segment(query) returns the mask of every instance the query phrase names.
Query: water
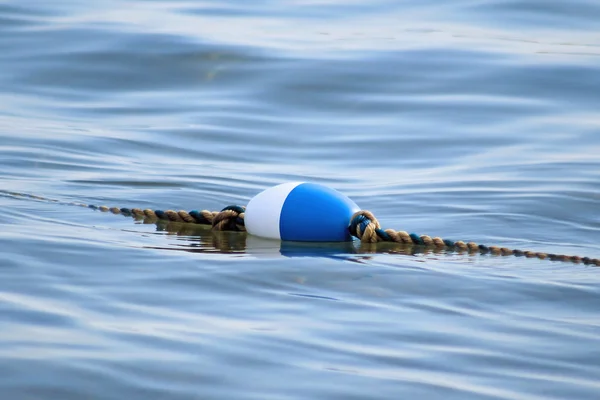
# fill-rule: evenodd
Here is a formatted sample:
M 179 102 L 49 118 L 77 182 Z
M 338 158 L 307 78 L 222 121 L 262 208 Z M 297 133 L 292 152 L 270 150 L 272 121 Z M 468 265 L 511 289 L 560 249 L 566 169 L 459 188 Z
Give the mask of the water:
M 537 251 L 600 257 L 600 65 L 600 6 L 594 1 L 373 1 L 299 0 L 242 2 L 140 1 L 5 1 L 0 2 L 0 197 L 0 391 L 6 399 L 401 399 L 596 399 L 600 394 L 600 269 L 590 266 L 522 258 L 422 252 L 391 246 L 297 246 L 233 234 L 213 234 L 202 228 L 135 223 L 131 219 L 62 204 L 72 202 L 138 207 L 217 210 L 228 204 L 244 204 L 262 189 L 285 181 L 308 180 L 333 186 L 376 215 L 384 227 Z M 60 200 L 54 203 L 8 194 L 27 193 Z

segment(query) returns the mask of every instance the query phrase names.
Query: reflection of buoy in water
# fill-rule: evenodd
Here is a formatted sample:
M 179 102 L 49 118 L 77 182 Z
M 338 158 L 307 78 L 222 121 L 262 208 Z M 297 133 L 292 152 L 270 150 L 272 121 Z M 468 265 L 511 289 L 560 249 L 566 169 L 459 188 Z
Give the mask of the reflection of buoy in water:
M 354 242 L 349 241 L 341 242 L 311 242 L 289 241 L 276 241 L 259 237 L 254 235 L 244 235 L 245 244 L 244 253 L 253 256 L 263 259 L 276 258 L 283 256 L 287 258 L 308 257 L 323 257 L 337 259 L 341 258 L 345 259 L 357 252 Z
M 266 238 L 290 241 L 336 242 L 352 240 L 348 228 L 353 213 L 360 210 L 358 206 L 346 196 L 335 190 L 319 184 L 298 182 L 292 182 L 279 185 L 265 190 L 250 200 L 245 211 L 245 227 L 250 234 Z

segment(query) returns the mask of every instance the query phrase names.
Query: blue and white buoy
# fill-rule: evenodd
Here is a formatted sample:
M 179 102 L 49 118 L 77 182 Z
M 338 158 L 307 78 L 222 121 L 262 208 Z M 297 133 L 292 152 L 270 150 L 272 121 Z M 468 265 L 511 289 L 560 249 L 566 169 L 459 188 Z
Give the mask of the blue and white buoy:
M 244 219 L 246 228 L 249 233 L 260 237 L 290 241 L 336 242 L 353 240 L 348 231 L 348 227 L 352 215 L 361 209 L 352 200 L 335 190 L 320 184 L 300 182 L 292 182 L 279 185 L 265 190 L 252 198 L 247 206 Z

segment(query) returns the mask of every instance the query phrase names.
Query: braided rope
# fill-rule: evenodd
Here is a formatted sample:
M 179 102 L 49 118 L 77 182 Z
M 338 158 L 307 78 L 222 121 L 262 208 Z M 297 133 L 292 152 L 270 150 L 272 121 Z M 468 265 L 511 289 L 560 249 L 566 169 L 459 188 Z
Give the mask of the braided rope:
M 431 237 L 427 235 L 418 235 L 414 233 L 408 233 L 404 231 L 397 231 L 390 229 L 383 230 L 378 221 L 371 212 L 363 210 L 357 212 L 352 216 L 349 228 L 351 235 L 360 239 L 361 243 L 391 242 L 426 246 L 431 247 L 440 248 L 461 252 L 478 253 L 485 254 L 490 253 L 495 255 L 508 256 L 512 255 L 517 256 L 523 256 L 529 258 L 548 259 L 552 261 L 559 261 L 588 264 L 600 266 L 600 259 L 585 257 L 561 255 L 511 249 L 504 247 L 488 246 L 471 242 L 445 240 L 439 237 Z
M 231 205 L 224 208 L 220 211 L 194 210 L 188 212 L 183 210 L 176 211 L 172 210 L 158 210 L 134 208 L 125 208 L 90 205 L 82 203 L 72 202 L 66 202 L 54 199 L 30 194 L 0 190 L 0 196 L 4 196 L 18 198 L 27 198 L 32 200 L 52 202 L 54 203 L 89 208 L 95 210 L 134 217 L 136 219 L 143 219 L 147 222 L 155 222 L 160 220 L 173 222 L 190 223 L 205 225 L 210 225 L 214 231 L 245 231 L 244 217 L 245 207 L 243 206 Z
M 79 204 L 73 204 L 104 212 L 110 212 L 114 214 L 121 214 L 125 216 L 131 216 L 137 219 L 147 219 L 156 221 L 161 220 L 174 222 L 200 224 L 205 225 L 210 225 L 213 231 L 235 231 L 242 232 L 246 231 L 245 227 L 244 218 L 245 207 L 234 205 L 228 206 L 220 211 L 194 210 L 188 212 L 184 210 L 175 211 L 173 210 L 158 210 L 134 208 L 123 208 L 102 206 Z

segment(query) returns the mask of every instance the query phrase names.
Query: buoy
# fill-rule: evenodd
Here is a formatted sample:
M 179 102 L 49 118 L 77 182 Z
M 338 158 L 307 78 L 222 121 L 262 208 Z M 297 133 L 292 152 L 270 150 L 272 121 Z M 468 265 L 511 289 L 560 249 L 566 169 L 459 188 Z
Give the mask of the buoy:
M 353 240 L 348 230 L 351 216 L 360 209 L 353 201 L 336 190 L 320 184 L 300 182 L 291 182 L 282 184 L 265 190 L 251 199 L 246 208 L 244 216 L 246 229 L 249 233 L 260 237 L 288 241 L 337 242 Z

